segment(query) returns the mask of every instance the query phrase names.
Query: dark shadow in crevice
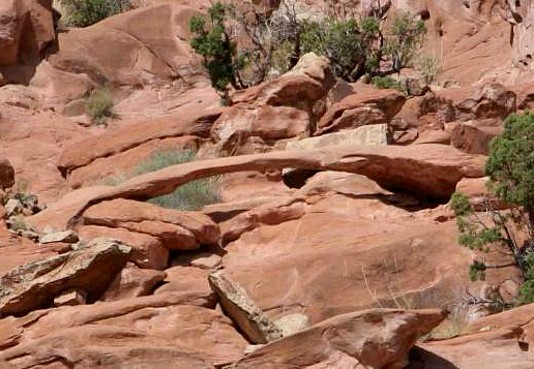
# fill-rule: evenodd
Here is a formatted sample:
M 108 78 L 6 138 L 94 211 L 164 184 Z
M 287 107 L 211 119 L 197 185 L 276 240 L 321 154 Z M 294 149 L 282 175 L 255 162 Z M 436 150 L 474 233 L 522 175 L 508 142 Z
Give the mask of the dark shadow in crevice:
M 450 197 L 442 197 L 438 198 L 434 197 L 424 196 L 416 192 L 411 192 L 403 188 L 388 186 L 382 182 L 378 184 L 386 190 L 393 193 L 388 195 L 373 194 L 355 195 L 354 194 L 337 192 L 342 195 L 356 199 L 377 199 L 388 205 L 394 206 L 411 212 L 421 210 L 434 208 L 440 205 L 445 204 L 450 200 Z M 312 177 L 320 171 L 315 170 L 293 169 L 284 173 L 283 178 L 284 184 L 290 188 L 295 188 L 299 189 L 303 187 L 308 179 Z
M 460 369 L 453 364 L 449 361 L 431 352 L 420 347 L 416 346 L 410 351 L 409 356 L 409 364 L 405 369 Z

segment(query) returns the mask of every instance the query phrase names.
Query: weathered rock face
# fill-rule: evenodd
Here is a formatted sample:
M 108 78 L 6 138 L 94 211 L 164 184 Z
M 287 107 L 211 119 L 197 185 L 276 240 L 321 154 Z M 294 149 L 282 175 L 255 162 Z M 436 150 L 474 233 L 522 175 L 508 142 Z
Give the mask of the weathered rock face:
M 321 119 L 318 124 L 318 129 L 315 135 L 319 135 L 335 131 L 342 129 L 355 128 L 366 125 L 389 123 L 394 116 L 400 111 L 405 101 L 405 97 L 399 92 L 395 90 L 379 90 L 369 89 L 367 91 L 350 95 L 332 106 Z
M 45 308 L 53 305 L 53 299 L 63 291 L 75 288 L 85 291 L 89 301 L 95 301 L 105 290 L 109 284 L 120 271 L 127 261 L 130 248 L 114 241 L 103 239 L 96 239 L 85 248 L 24 265 L 7 273 L 0 278 L 1 293 L 0 298 L 0 316 L 25 314 L 39 308 Z
M 534 53 L 534 35 L 532 28 L 534 25 L 534 10 L 531 3 L 506 0 L 501 2 L 504 7 L 506 20 L 510 23 L 513 28 L 513 40 L 511 40 L 514 47 L 512 55 L 514 62 L 518 63 L 521 69 L 532 72 L 534 69 L 534 63 L 533 59 Z
M 305 137 L 311 134 L 311 122 L 316 119 L 313 109 L 317 102 L 325 97 L 334 82 L 327 59 L 311 53 L 303 56 L 297 65 L 289 72 L 271 81 L 266 82 L 243 91 L 237 91 L 232 97 L 233 105 L 215 123 L 211 133 L 212 138 L 218 143 L 219 149 L 227 152 L 248 153 L 258 152 L 250 148 L 251 142 L 258 141 L 266 149 L 273 145 L 275 140 L 296 137 Z
M 148 158 L 152 152 L 159 148 L 187 148 L 187 142 L 191 142 L 192 136 L 203 137 L 208 137 L 210 129 L 213 123 L 221 114 L 221 110 L 217 109 L 206 112 L 193 111 L 189 110 L 173 117 L 163 118 L 150 121 L 142 121 L 121 127 L 115 130 L 109 131 L 104 134 L 78 140 L 65 148 L 58 162 L 58 168 L 63 174 L 72 176 L 72 187 L 78 187 L 86 181 L 105 177 L 115 173 L 114 171 L 126 173 L 141 161 Z M 166 140 L 171 140 L 167 144 Z
M 46 204 L 50 204 L 69 191 L 69 187 L 55 165 L 61 153 L 63 147 L 68 141 L 90 136 L 98 129 L 90 128 L 84 128 L 49 111 L 36 111 L 16 106 L 0 103 L 0 107 L 3 117 L 0 121 L 1 142 L 0 149 L 0 157 L 8 158 L 17 174 L 17 181 L 33 193 L 38 194 L 39 200 Z M 1 89 L 8 87 L 25 87 L 16 85 L 8 85 Z
M 187 23 L 190 16 L 202 14 L 195 9 L 168 3 L 123 13 L 107 19 L 91 27 L 73 30 L 59 36 L 59 52 L 49 58 L 50 64 L 60 70 L 72 73 L 85 73 L 95 82 L 100 84 L 106 81 L 113 84 L 131 86 L 164 83 L 179 78 L 192 85 L 199 83 L 205 84 L 209 82 L 202 72 L 200 59 L 195 57 L 186 40 L 190 36 Z
M 143 270 L 130 263 L 128 263 L 111 283 L 101 299 L 104 301 L 115 301 L 149 295 L 153 292 L 157 285 L 161 283 L 168 275 L 164 272 L 149 270 Z
M 437 325 L 445 318 L 445 314 L 438 310 L 403 311 L 399 310 L 383 310 L 379 309 L 346 314 L 329 319 L 298 333 L 266 345 L 258 349 L 235 364 L 234 368 L 249 368 L 268 369 L 280 367 L 316 368 L 333 366 L 338 367 L 366 367 L 378 369 L 395 368 L 404 368 L 408 363 L 408 352 L 420 336 L 428 332 Z
M 46 48 L 49 44 L 55 40 L 55 32 L 52 8 L 52 0 L 45 0 L 41 1 L 33 0 L 4 0 L 0 6 L 0 70 L 9 81 L 11 76 L 4 67 L 11 66 L 15 67 L 16 64 L 26 64 L 33 65 L 41 59 Z

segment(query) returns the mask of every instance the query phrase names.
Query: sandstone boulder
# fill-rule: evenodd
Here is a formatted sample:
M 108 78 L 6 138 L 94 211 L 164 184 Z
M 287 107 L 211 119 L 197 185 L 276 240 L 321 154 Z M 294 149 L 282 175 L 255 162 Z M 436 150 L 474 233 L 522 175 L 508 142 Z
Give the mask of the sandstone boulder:
M 378 145 L 387 145 L 387 124 L 372 124 L 374 125 L 363 126 L 353 129 L 349 129 L 322 135 L 315 137 L 306 138 L 299 140 L 292 140 L 281 143 L 281 145 L 284 145 L 286 150 L 298 150 L 315 149 L 339 146 Z
M 112 240 L 100 239 L 94 241 L 85 248 L 27 264 L 19 267 L 7 273 L 0 278 L 1 293 L 0 298 L 0 316 L 17 315 L 22 315 L 37 309 L 53 306 L 53 299 L 64 291 L 75 288 L 85 291 L 89 302 L 95 301 L 105 290 L 109 284 L 120 271 L 127 261 L 130 248 Z
M 94 239 L 102 237 L 116 239 L 126 244 L 132 248 L 129 259 L 133 263 L 139 267 L 145 269 L 163 270 L 168 266 L 169 256 L 169 250 L 163 246 L 163 241 L 154 236 L 145 233 L 133 232 L 123 228 L 115 228 L 104 226 L 97 226 L 88 225 L 77 228 L 82 241 L 89 242 Z
M 233 281 L 220 272 L 216 272 L 209 275 L 208 279 L 211 287 L 218 297 L 221 305 L 226 314 L 231 317 L 235 323 L 246 336 L 249 341 L 256 344 L 263 344 L 278 339 L 282 337 L 282 330 L 275 325 L 248 296 L 245 290 Z
M 254 138 L 262 140 L 265 146 L 268 147 L 278 140 L 309 135 L 310 118 L 308 112 L 293 107 L 281 106 L 272 106 L 266 105 L 257 107 L 253 107 L 243 104 L 237 104 L 225 112 L 215 123 L 211 133 L 212 137 L 219 145 L 221 150 L 225 152 L 235 154 L 254 153 L 243 148 L 250 139 Z
M 314 116 L 314 107 L 318 101 L 324 98 L 333 84 L 333 78 L 330 72 L 328 61 L 311 53 L 304 55 L 295 67 L 289 72 L 277 78 L 245 90 L 236 92 L 232 97 L 233 104 L 215 123 L 211 134 L 213 139 L 218 143 L 219 149 L 227 152 L 252 153 L 246 146 L 248 141 L 260 141 L 265 148 L 271 147 L 276 140 L 297 137 L 309 136 L 311 132 L 310 124 Z
M 334 104 L 319 121 L 317 127 L 317 131 L 313 135 L 319 135 L 343 129 L 356 128 L 366 125 L 389 123 L 394 116 L 400 111 L 405 101 L 403 94 L 395 90 L 380 90 L 368 89 L 367 91 L 350 95 L 346 97 L 338 103 Z
M 150 295 L 159 283 L 160 284 L 167 276 L 165 272 L 152 270 L 140 269 L 133 264 L 128 263 L 111 283 L 101 299 L 103 301 L 114 301 L 143 296 Z
M 175 266 L 164 270 L 167 275 L 162 286 L 158 287 L 154 293 L 156 295 L 167 294 L 171 293 L 183 297 L 185 301 L 184 304 L 188 304 L 187 299 L 194 301 L 204 301 L 203 306 L 214 308 L 215 306 L 217 297 L 209 285 L 208 280 L 208 276 L 209 272 L 195 267 L 183 266 Z
M 200 244 L 213 244 L 217 242 L 220 236 L 219 228 L 210 218 L 203 214 L 194 212 L 186 212 L 170 209 L 165 209 L 149 203 L 120 199 L 109 202 L 104 202 L 96 205 L 84 213 L 84 224 L 120 228 L 139 233 L 148 234 L 161 240 L 164 247 L 175 250 L 197 249 Z
M 341 367 L 340 362 L 353 365 L 345 367 L 356 367 L 361 366 L 375 369 L 402 368 L 408 364 L 408 353 L 419 337 L 428 332 L 440 323 L 447 316 L 440 310 L 417 310 L 409 311 L 376 309 L 340 315 L 324 321 L 298 333 L 288 336 L 259 348 L 235 364 L 235 368 L 248 368 L 267 369 L 281 367 L 317 368 L 333 365 Z
M 503 126 L 501 123 L 493 121 L 469 121 L 465 122 L 461 122 L 452 130 L 451 141 L 452 145 L 457 148 L 468 153 L 488 155 L 489 153 L 489 144 L 493 138 L 502 134 L 503 130 Z

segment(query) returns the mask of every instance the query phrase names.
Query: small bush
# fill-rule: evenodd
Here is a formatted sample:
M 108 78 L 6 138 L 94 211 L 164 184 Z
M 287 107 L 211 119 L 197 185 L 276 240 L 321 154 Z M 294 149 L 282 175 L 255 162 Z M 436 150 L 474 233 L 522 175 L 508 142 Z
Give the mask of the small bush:
M 425 83 L 430 84 L 434 82 L 437 76 L 442 70 L 440 62 L 435 58 L 431 56 L 425 55 L 420 58 L 418 62 L 417 68 L 421 73 L 425 81 Z
M 87 27 L 104 19 L 114 15 L 128 10 L 132 8 L 129 0 L 61 0 L 61 6 L 64 12 L 62 23 L 67 26 L 78 27 Z
M 87 99 L 85 105 L 86 113 L 95 124 L 104 124 L 107 120 L 109 118 L 113 117 L 114 113 L 113 112 L 114 103 L 112 95 L 110 91 L 106 89 L 99 89 L 91 92 L 90 96 Z
M 388 76 L 377 76 L 372 78 L 372 83 L 376 88 L 381 89 L 394 89 L 398 90 L 402 92 L 404 91 L 403 87 L 400 82 L 399 82 L 392 78 Z
M 211 204 L 221 202 L 218 179 L 216 178 L 207 178 L 189 182 L 179 187 L 172 193 L 150 199 L 149 202 L 164 208 L 183 210 L 199 210 L 205 206 Z M 178 151 L 162 151 L 156 152 L 146 161 L 140 164 L 127 176 L 123 174 L 106 179 L 104 183 L 110 185 L 117 185 L 131 177 L 159 170 L 171 166 L 186 163 L 196 160 L 196 153 L 190 150 Z

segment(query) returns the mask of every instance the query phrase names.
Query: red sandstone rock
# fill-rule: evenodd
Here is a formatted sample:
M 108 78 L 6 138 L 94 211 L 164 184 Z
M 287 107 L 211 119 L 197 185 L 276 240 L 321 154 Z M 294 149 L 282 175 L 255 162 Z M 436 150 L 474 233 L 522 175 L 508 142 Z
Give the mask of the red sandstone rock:
M 442 321 L 446 315 L 438 310 L 414 310 L 410 311 L 377 309 L 345 314 L 324 321 L 302 331 L 261 347 L 235 364 L 234 368 L 243 368 L 272 369 L 280 367 L 320 368 L 338 364 L 342 356 L 344 362 L 351 362 L 353 367 L 361 366 L 378 369 L 397 368 L 404 368 L 408 363 L 408 352 L 420 336 L 428 332 Z
M 156 237 L 146 234 L 137 232 L 133 232 L 123 228 L 115 228 L 103 226 L 95 226 L 88 225 L 79 228 L 79 235 L 83 241 L 88 242 L 95 238 L 104 237 L 118 240 L 133 248 L 130 254 L 129 260 L 141 268 L 149 269 L 162 270 L 168 266 L 169 256 L 169 250 L 163 246 L 163 242 Z
M 165 209 L 149 203 L 120 199 L 101 203 L 89 209 L 84 215 L 84 223 L 103 226 L 122 228 L 135 232 L 148 234 L 161 240 L 165 248 L 178 250 L 197 248 L 201 244 L 212 244 L 218 241 L 220 234 L 218 226 L 212 222 L 210 218 L 201 213 L 180 211 L 171 209 Z
M 37 309 L 53 306 L 53 299 L 64 291 L 75 288 L 83 290 L 87 295 L 88 301 L 94 301 L 103 293 L 115 276 L 125 264 L 131 248 L 114 241 L 103 239 L 96 239 L 85 248 L 23 265 L 3 275 L 0 279 L 2 290 L 0 297 L 0 316 L 17 315 L 22 315 Z
M 321 119 L 318 123 L 318 130 L 314 135 L 319 135 L 342 129 L 355 128 L 365 125 L 388 123 L 401 109 L 405 101 L 405 97 L 399 92 L 395 90 L 377 90 L 369 89 L 367 91 L 350 95 L 332 106 Z
M 150 270 L 146 270 L 140 269 L 133 264 L 128 263 L 111 283 L 101 299 L 103 301 L 114 301 L 143 296 L 150 295 L 158 284 L 164 280 L 167 276 L 165 272 Z

